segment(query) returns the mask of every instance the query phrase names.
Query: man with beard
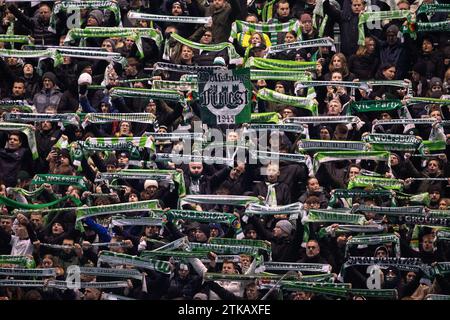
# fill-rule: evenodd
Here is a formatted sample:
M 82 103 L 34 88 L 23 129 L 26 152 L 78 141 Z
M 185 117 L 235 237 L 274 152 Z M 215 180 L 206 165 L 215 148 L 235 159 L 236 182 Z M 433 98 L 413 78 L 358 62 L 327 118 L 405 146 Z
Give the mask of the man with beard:
M 39 6 L 38 13 L 35 17 L 31 18 L 27 16 L 19 10 L 15 4 L 11 4 L 7 7 L 13 15 L 17 18 L 17 20 L 31 31 L 31 35 L 35 40 L 35 45 L 58 45 L 59 34 L 53 33 L 48 30 L 50 24 L 50 19 L 52 12 L 52 10 L 47 3 L 41 3 Z

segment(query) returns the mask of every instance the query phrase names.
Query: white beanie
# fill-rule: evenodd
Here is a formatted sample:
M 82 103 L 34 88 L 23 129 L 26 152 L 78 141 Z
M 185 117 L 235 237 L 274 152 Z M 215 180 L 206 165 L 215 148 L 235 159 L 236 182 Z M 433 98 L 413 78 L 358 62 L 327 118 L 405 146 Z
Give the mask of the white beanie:
M 280 229 L 288 235 L 290 235 L 292 231 L 293 227 L 291 223 L 287 220 L 281 220 L 276 223 L 276 227 L 280 228 Z
M 78 85 L 88 84 L 88 85 L 92 84 L 92 78 L 90 74 L 88 73 L 83 73 L 79 76 L 78 81 Z
M 158 182 L 155 180 L 145 180 L 144 185 L 144 189 L 146 189 L 151 186 L 155 186 L 158 187 Z

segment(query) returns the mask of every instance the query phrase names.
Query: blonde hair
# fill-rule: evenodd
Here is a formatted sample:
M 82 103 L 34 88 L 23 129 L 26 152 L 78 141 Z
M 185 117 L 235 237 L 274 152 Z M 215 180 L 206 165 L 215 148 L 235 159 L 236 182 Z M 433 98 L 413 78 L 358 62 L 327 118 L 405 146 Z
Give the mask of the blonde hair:
M 356 56 L 361 57 L 366 55 L 367 53 L 367 47 L 370 41 L 376 42 L 375 41 L 372 37 L 366 37 L 365 40 L 364 45 L 360 46 L 359 47 L 356 53 Z

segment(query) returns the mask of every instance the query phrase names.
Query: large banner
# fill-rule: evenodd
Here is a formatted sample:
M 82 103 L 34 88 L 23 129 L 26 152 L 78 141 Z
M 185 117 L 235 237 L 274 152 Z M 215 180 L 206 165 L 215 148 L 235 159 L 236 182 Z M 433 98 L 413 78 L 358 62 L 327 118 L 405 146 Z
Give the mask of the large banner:
M 252 94 L 250 76 L 250 70 L 247 68 L 229 70 L 223 69 L 199 72 L 198 79 L 201 113 L 201 117 L 203 122 L 209 125 L 224 124 L 237 124 L 250 122 L 251 110 L 251 101 Z

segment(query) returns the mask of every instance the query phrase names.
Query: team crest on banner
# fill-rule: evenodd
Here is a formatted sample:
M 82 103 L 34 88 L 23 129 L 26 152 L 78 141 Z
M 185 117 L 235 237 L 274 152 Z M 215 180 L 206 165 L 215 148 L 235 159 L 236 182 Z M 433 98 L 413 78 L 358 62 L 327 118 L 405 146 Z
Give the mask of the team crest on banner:
M 201 118 L 203 122 L 209 125 L 224 124 L 238 124 L 250 121 L 251 111 L 251 96 L 252 94 L 249 68 L 243 68 L 229 70 L 223 69 L 198 72 L 199 97 L 201 110 Z

